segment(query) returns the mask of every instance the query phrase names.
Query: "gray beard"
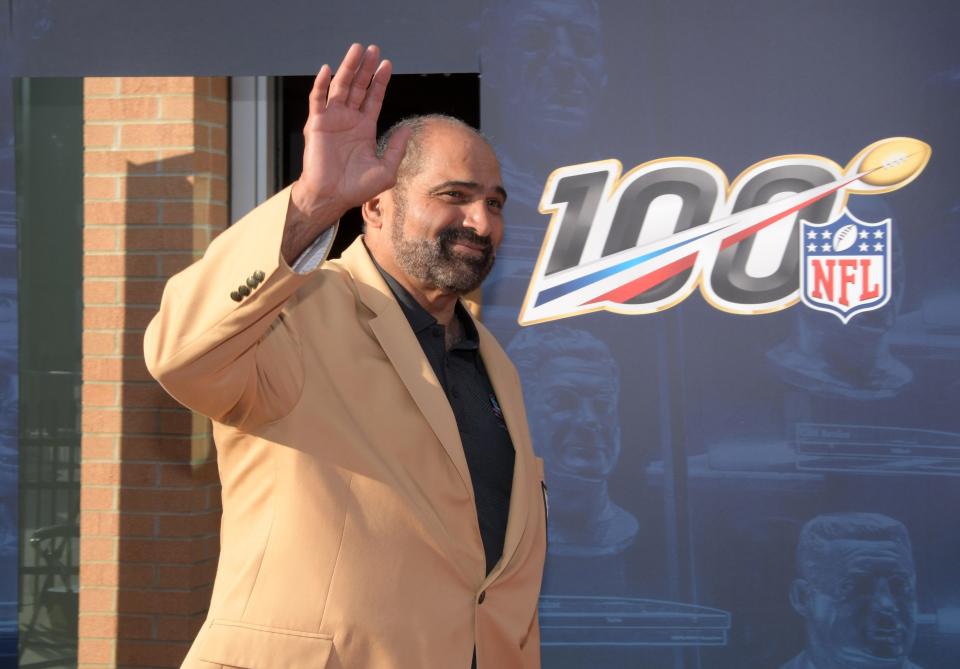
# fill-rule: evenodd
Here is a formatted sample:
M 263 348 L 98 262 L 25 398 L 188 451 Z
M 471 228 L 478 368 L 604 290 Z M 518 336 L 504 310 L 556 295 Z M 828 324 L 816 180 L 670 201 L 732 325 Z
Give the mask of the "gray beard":
M 451 249 L 452 244 L 458 237 L 465 236 L 472 239 L 477 237 L 461 227 L 444 229 L 436 239 L 407 239 L 403 234 L 404 211 L 399 206 L 391 233 L 395 254 L 395 259 L 399 267 L 410 276 L 440 290 L 460 294 L 467 293 L 479 287 L 492 268 L 495 258 L 495 251 L 489 245 L 484 254 L 476 258 L 469 258 L 456 255 Z

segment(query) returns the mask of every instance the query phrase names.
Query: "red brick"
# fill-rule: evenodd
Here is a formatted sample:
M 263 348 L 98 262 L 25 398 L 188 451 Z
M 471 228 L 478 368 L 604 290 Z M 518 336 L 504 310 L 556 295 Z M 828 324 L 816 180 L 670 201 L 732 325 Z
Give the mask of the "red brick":
M 144 332 L 137 330 L 127 330 L 121 333 L 121 349 L 127 356 L 135 356 L 143 354 L 143 346 Z
M 195 109 L 195 117 L 198 121 L 211 123 L 216 125 L 225 126 L 227 122 L 227 105 L 226 100 L 213 98 L 203 98 L 198 100 Z
M 208 497 L 206 491 L 194 489 L 177 490 L 131 489 L 122 490 L 121 505 L 124 511 L 135 512 L 153 512 L 176 513 L 188 512 L 203 507 L 207 504 Z
M 84 120 L 101 121 L 117 121 L 155 119 L 158 117 L 158 101 L 156 97 L 122 97 L 84 100 Z
M 157 532 L 158 536 L 170 538 L 208 536 L 216 535 L 219 530 L 221 516 L 220 509 L 189 516 L 179 515 L 162 515 L 157 518 L 158 525 Z
M 115 437 L 99 436 L 84 434 L 81 441 L 81 448 L 82 458 L 84 461 L 97 460 L 115 460 L 117 452 Z
M 156 535 L 158 521 L 156 516 L 152 514 L 140 514 L 124 512 L 120 517 L 120 532 L 124 538 L 131 537 L 152 537 Z M 121 501 L 122 501 L 124 492 L 121 492 Z M 124 486 L 132 485 L 124 482 Z M 124 468 L 131 465 L 125 464 Z
M 111 487 L 103 487 L 81 486 L 81 510 L 111 510 L 116 508 L 115 503 L 115 490 Z
M 228 94 L 228 77 L 210 77 L 210 96 L 218 98 L 226 98 Z
M 84 202 L 84 225 L 119 225 L 156 224 L 159 220 L 159 210 L 157 205 L 153 203 L 139 202 Z
M 122 419 L 122 412 L 118 409 L 105 410 L 103 409 L 82 409 L 81 428 L 84 432 L 107 433 L 116 433 L 121 431 Z
M 112 332 L 96 332 L 87 330 L 83 332 L 82 346 L 84 355 L 102 355 L 118 353 L 117 344 L 117 335 Z
M 209 147 L 214 150 L 225 151 L 227 148 L 227 135 L 225 127 L 210 127 L 210 140 Z
M 126 562 L 172 563 L 191 563 L 196 560 L 198 551 L 202 547 L 194 541 L 189 539 L 136 539 L 124 538 L 120 545 L 119 554 L 119 560 Z
M 82 401 L 84 406 L 101 407 L 112 407 L 118 405 L 119 395 L 119 388 L 116 384 L 100 383 L 85 383 L 82 388 Z
M 162 616 L 155 619 L 156 639 L 161 640 L 192 641 L 199 631 L 203 623 L 203 618 L 198 616 L 194 617 L 166 617 Z
M 149 616 L 122 615 L 118 617 L 118 627 L 116 635 L 118 639 L 128 640 L 135 639 L 153 639 L 154 622 L 153 618 Z
M 84 258 L 84 276 L 89 277 L 119 277 L 132 276 L 136 277 L 157 276 L 157 258 L 152 255 L 111 255 L 87 254 Z
M 159 305 L 165 285 L 165 281 L 161 280 L 131 279 L 124 283 L 122 289 L 122 299 L 124 303 L 131 305 L 150 305 L 152 309 L 156 310 Z M 142 340 L 139 348 L 142 350 Z M 171 230 L 171 228 L 165 228 L 165 230 Z
M 185 642 L 159 641 L 118 640 L 116 654 L 118 667 L 175 667 L 179 666 L 189 649 L 190 644 Z
M 101 151 L 92 150 L 84 152 L 84 175 L 112 174 L 120 176 L 125 176 L 133 170 L 137 173 L 155 173 L 157 169 L 157 160 L 159 156 L 158 151 Z
M 83 301 L 85 306 L 97 304 L 102 305 L 113 305 L 118 303 L 118 287 L 120 284 L 119 280 L 109 279 L 107 280 L 88 280 L 84 281 L 83 290 Z
M 120 467 L 119 463 L 85 462 L 81 464 L 81 480 L 84 485 L 101 485 L 116 484 L 120 482 Z
M 118 583 L 123 589 L 136 588 L 150 588 L 155 579 L 155 567 L 150 564 L 135 564 L 124 562 L 120 562 L 118 572 Z M 125 538 L 120 541 L 121 551 L 124 544 L 129 540 Z
M 120 444 L 121 457 L 126 461 L 182 462 L 187 462 L 191 459 L 192 445 L 192 439 L 188 436 L 174 436 L 154 435 L 147 437 L 129 436 L 125 435 Z
M 117 539 L 110 537 L 91 537 L 81 536 L 80 541 L 80 553 L 82 562 L 91 562 L 117 560 Z
M 123 77 L 120 81 L 120 92 L 125 95 L 136 94 L 159 94 L 182 93 L 194 93 L 197 84 L 194 77 Z
M 126 231 L 124 242 L 126 248 L 138 250 L 193 250 L 193 230 L 186 226 L 176 227 L 171 226 L 131 228 Z
M 103 199 L 108 200 L 118 198 L 118 178 L 114 176 L 92 176 L 86 175 L 83 181 L 83 195 L 85 200 L 98 199 Z
M 115 536 L 119 530 L 120 524 L 120 512 L 112 511 L 99 512 L 93 511 L 84 511 L 80 517 L 80 530 L 82 536 Z
M 215 202 L 226 203 L 228 196 L 228 188 L 225 180 L 221 179 L 212 179 L 211 184 L 210 199 Z
M 85 148 L 112 148 L 115 144 L 117 134 L 117 130 L 116 126 L 110 124 L 98 125 L 85 124 L 83 132 L 83 140 Z
M 157 123 L 153 124 L 125 124 L 120 129 L 120 147 L 127 148 L 164 147 L 170 148 L 175 147 L 191 148 L 197 144 L 198 137 L 204 135 L 193 124 L 185 123 Z
M 160 111 L 160 118 L 165 120 L 194 121 L 196 114 L 196 98 L 192 95 L 166 95 L 161 98 Z
M 161 158 L 158 169 L 164 174 L 177 174 L 188 176 L 199 174 L 209 174 L 215 159 L 219 161 L 221 157 L 204 150 L 194 150 L 186 153 L 181 149 L 160 152 Z
M 116 615 L 91 614 L 80 614 L 78 623 L 79 636 L 90 638 L 94 637 L 103 638 L 113 638 L 116 634 L 118 626 L 118 619 Z
M 120 581 L 118 571 L 118 566 L 116 562 L 86 562 L 81 566 L 80 579 L 84 587 L 115 587 L 119 585 Z
M 135 200 L 140 199 L 156 200 L 189 199 L 193 197 L 195 187 L 185 176 L 158 176 L 130 176 L 125 181 L 126 194 L 128 198 Z
M 157 590 L 126 590 L 121 592 L 117 604 L 117 610 L 121 613 L 174 614 L 189 614 L 197 611 L 197 603 L 201 598 L 197 592 L 191 591 Z
M 85 98 L 103 95 L 116 95 L 119 89 L 119 82 L 117 78 L 113 77 L 85 77 L 83 83 L 83 93 Z
M 86 666 L 96 664 L 112 664 L 115 656 L 115 641 L 111 639 L 81 638 L 78 640 L 77 659 L 80 666 Z M 83 607 L 83 595 L 81 592 L 81 610 L 88 610 Z

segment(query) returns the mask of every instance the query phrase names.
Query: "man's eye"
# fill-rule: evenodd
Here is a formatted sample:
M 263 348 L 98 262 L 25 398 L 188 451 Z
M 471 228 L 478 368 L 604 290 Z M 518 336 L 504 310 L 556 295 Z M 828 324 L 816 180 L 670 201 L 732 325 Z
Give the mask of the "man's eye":
M 453 191 L 446 191 L 441 193 L 442 196 L 458 200 L 462 200 L 464 196 L 461 191 L 451 190 Z
M 499 200 L 495 199 L 489 199 L 487 202 L 488 206 L 497 210 L 502 210 L 505 204 Z

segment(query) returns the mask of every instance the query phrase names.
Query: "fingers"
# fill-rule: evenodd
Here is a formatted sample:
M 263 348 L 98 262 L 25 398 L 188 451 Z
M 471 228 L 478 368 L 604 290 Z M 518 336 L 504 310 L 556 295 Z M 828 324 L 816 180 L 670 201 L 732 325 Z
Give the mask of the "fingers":
M 331 69 L 328 65 L 324 64 L 320 69 L 315 79 L 314 84 L 309 96 L 309 115 L 314 116 L 319 115 L 326 106 L 328 90 L 331 79 Z
M 334 76 L 331 84 L 327 103 L 346 103 L 355 77 L 362 62 L 365 51 L 360 43 L 355 43 L 350 46 Z
M 392 73 L 392 63 L 388 60 L 383 60 L 379 65 L 371 80 L 364 99 L 360 107 L 361 112 L 367 115 L 377 118 L 380 112 L 388 83 Z
M 345 104 L 352 109 L 359 109 L 366 96 L 368 87 L 376 69 L 378 68 L 380 53 L 379 47 L 375 45 L 369 45 L 364 53 L 358 70 L 354 78 Z

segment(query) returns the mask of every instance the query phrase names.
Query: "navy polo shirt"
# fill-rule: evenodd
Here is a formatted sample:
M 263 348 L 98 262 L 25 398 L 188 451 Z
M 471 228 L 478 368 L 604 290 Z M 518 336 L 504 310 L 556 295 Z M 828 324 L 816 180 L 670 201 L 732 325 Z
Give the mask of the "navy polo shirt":
M 503 553 L 513 476 L 515 451 L 496 397 L 480 355 L 478 330 L 463 305 L 458 300 L 454 313 L 461 326 L 464 337 L 447 351 L 445 340 L 445 328 L 410 295 L 408 291 L 374 261 L 381 274 L 396 298 L 422 349 L 447 397 L 456 419 L 475 497 L 478 522 L 486 558 L 486 574 L 490 573 Z

